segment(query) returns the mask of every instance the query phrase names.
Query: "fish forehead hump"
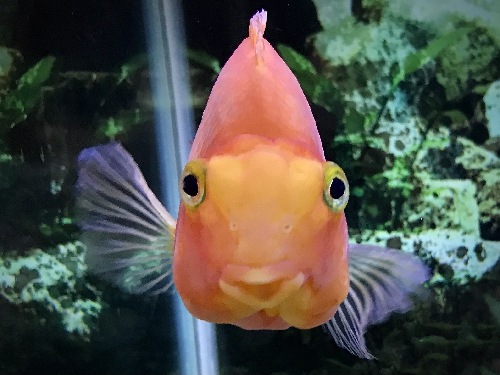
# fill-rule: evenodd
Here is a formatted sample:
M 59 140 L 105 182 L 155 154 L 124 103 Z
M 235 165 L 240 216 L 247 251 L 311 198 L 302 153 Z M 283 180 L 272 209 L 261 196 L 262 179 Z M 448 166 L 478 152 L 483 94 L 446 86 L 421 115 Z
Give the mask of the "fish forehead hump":
M 190 159 L 210 157 L 217 153 L 218 149 L 235 137 L 242 134 L 254 134 L 270 139 L 287 139 L 299 143 L 310 151 L 316 159 L 323 161 L 324 155 L 317 127 L 308 103 L 296 78 L 282 59 L 268 42 L 262 37 L 262 60 L 257 59 L 256 48 L 251 38 L 247 37 L 239 46 L 223 67 L 211 92 L 190 154 Z

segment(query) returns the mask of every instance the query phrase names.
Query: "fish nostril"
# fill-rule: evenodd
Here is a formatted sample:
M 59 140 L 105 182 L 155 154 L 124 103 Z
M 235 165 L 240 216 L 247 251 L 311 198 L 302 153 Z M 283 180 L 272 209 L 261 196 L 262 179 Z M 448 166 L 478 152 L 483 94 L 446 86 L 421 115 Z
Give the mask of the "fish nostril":
M 290 233 L 292 231 L 293 227 L 294 226 L 290 223 L 288 223 L 284 225 L 283 230 L 286 233 Z
M 238 228 L 237 224 L 235 222 L 231 221 L 229 223 L 229 229 L 232 231 L 236 231 Z

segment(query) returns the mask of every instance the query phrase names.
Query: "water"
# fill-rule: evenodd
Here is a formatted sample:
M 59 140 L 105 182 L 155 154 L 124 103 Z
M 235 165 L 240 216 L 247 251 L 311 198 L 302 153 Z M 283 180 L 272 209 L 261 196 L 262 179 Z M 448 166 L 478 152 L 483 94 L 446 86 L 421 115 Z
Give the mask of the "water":
M 192 111 L 197 125 L 219 68 L 248 33 L 248 19 L 261 7 L 269 11 L 265 36 L 293 70 L 307 96 L 320 131 L 326 158 L 341 165 L 350 181 L 351 195 L 346 211 L 351 241 L 374 243 L 416 253 L 432 270 L 428 297 L 407 314 L 394 315 L 384 323 L 370 328 L 365 337 L 376 361 L 361 360 L 338 348 L 324 330 L 246 331 L 226 324 L 215 327 L 220 374 L 500 374 L 500 220 L 499 216 L 500 56 L 500 8 L 495 1 L 451 0 L 439 4 L 429 1 L 354 2 L 318 0 L 289 2 L 279 1 L 183 2 Z M 190 356 L 200 356 L 196 336 L 186 335 L 195 349 L 179 344 L 179 332 L 197 331 L 195 322 L 185 331 L 176 318 L 176 296 L 171 293 L 156 297 L 129 295 L 86 272 L 81 234 L 75 222 L 73 186 L 76 179 L 76 158 L 81 149 L 114 139 L 121 141 L 134 157 L 156 195 L 168 196 L 163 185 L 165 152 L 157 132 L 158 81 L 151 80 L 155 50 L 147 30 L 154 22 L 139 2 L 44 2 L 7 0 L 0 8 L 0 46 L 0 73 L 0 332 L 0 374 L 62 373 L 85 374 L 181 374 Z M 166 186 L 176 200 L 177 180 L 172 176 Z

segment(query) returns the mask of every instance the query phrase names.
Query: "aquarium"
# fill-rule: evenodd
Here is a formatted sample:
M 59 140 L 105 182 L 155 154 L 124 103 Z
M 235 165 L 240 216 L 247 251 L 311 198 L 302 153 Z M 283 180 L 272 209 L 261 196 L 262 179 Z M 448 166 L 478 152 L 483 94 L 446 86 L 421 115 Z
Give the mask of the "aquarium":
M 276 374 L 500 375 L 500 2 L 491 0 L 423 0 L 169 1 L 114 1 L 4 0 L 0 6 L 0 374 L 100 374 L 231 375 Z M 228 258 L 233 242 L 243 247 Z M 244 268 L 233 259 L 252 259 Z

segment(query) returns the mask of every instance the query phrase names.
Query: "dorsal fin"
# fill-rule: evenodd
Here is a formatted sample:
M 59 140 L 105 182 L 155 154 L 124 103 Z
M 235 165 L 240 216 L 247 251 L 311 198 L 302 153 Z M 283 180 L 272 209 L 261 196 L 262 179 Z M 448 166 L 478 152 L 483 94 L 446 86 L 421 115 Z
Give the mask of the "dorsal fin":
M 249 36 L 255 49 L 256 56 L 258 64 L 263 64 L 263 50 L 264 46 L 263 39 L 263 35 L 266 27 L 267 17 L 267 12 L 263 9 L 257 12 L 250 20 L 249 31 Z

